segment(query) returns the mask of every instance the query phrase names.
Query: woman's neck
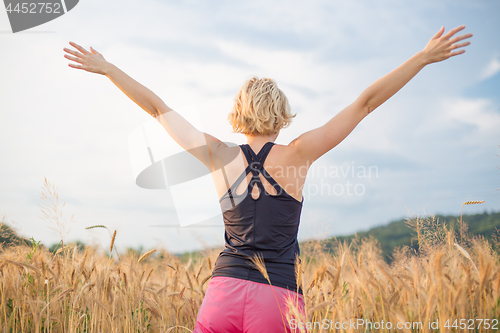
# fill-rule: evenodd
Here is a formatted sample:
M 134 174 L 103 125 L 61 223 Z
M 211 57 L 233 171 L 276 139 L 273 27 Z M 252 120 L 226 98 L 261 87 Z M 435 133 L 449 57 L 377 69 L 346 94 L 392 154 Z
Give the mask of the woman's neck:
M 276 139 L 279 133 L 275 134 L 267 135 L 246 135 L 247 139 L 247 143 L 252 149 L 255 153 L 258 153 L 263 146 L 268 142 L 274 142 Z

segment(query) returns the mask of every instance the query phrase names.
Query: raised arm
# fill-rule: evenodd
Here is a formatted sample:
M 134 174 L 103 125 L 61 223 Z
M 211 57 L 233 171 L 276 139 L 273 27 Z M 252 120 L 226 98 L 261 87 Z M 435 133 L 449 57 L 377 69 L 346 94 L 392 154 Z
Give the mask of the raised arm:
M 210 135 L 200 131 L 193 126 L 179 114 L 170 108 L 153 92 L 129 76 L 116 66 L 106 61 L 102 55 L 90 46 L 90 52 L 76 43 L 70 42 L 73 47 L 79 51 L 64 48 L 66 58 L 76 62 L 77 64 L 69 63 L 70 67 L 106 76 L 126 95 L 149 114 L 157 119 L 167 131 L 172 138 L 182 147 L 199 159 L 210 168 L 213 164 L 211 151 L 209 147 L 217 149 L 221 145 L 226 146 L 221 141 Z
M 452 51 L 470 44 L 470 42 L 457 43 L 473 35 L 467 34 L 451 38 L 466 27 L 461 25 L 444 35 L 444 26 L 432 37 L 424 49 L 413 56 L 397 68 L 375 82 L 365 89 L 354 102 L 337 114 L 323 126 L 307 132 L 298 137 L 289 144 L 294 149 L 301 164 L 309 165 L 321 156 L 336 146 L 350 134 L 360 121 L 397 92 L 423 68 L 429 64 L 441 61 L 465 52 L 466 50 Z

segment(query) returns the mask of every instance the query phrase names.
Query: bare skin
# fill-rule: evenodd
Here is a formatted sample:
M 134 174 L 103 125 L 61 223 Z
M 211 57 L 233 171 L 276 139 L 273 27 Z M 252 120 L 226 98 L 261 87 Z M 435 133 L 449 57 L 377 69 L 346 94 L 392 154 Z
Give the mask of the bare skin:
M 401 65 L 366 88 L 355 101 L 334 116 L 325 124 L 302 134 L 287 145 L 275 144 L 271 150 L 264 164 L 266 170 L 286 192 L 298 201 L 302 201 L 302 191 L 306 178 L 307 171 L 314 161 L 336 146 L 348 136 L 361 120 L 391 97 L 427 65 L 442 61 L 465 52 L 463 48 L 471 43 L 462 41 L 473 36 L 471 33 L 458 36 L 453 36 L 466 27 L 460 26 L 444 34 L 444 26 L 433 36 L 423 50 L 417 53 Z M 107 62 L 101 54 L 91 47 L 89 51 L 75 43 L 69 42 L 76 50 L 64 48 L 66 58 L 75 62 L 69 64 L 70 67 L 107 76 L 118 88 L 143 109 L 158 120 L 177 143 L 187 150 L 202 146 L 207 148 L 192 153 L 212 171 L 224 170 L 226 177 L 220 172 L 212 172 L 218 194 L 221 198 L 248 165 L 239 147 L 230 147 L 211 135 L 199 131 L 163 102 L 156 94 L 133 79 L 111 63 Z M 279 133 L 271 135 L 246 135 L 248 144 L 257 155 L 266 142 L 275 142 Z M 264 187 L 269 194 L 277 193 L 265 180 Z M 243 182 L 236 192 L 242 193 L 250 178 L 251 172 L 247 178 L 247 183 Z

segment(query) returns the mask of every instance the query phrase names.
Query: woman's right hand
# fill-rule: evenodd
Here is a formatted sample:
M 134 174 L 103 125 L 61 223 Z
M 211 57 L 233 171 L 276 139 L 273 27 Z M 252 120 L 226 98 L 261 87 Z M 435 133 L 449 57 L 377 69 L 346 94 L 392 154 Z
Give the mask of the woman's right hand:
M 71 68 L 82 69 L 89 72 L 105 75 L 107 70 L 111 64 L 105 60 L 101 54 L 91 47 L 90 48 L 90 52 L 85 49 L 79 45 L 73 42 L 68 43 L 81 52 L 66 48 L 63 50 L 70 54 L 75 56 L 74 57 L 67 54 L 63 56 L 68 59 L 76 62 L 81 65 L 77 65 L 72 63 L 68 64 Z
M 460 41 L 472 37 L 471 33 L 455 37 L 451 39 L 450 38 L 458 32 L 464 29 L 466 27 L 463 25 L 451 30 L 447 34 L 443 35 L 444 31 L 444 27 L 441 28 L 431 39 L 426 46 L 422 52 L 426 64 L 438 62 L 445 60 L 453 56 L 461 54 L 466 50 L 452 51 L 458 48 L 466 46 L 470 44 L 470 42 L 466 42 L 458 43 Z

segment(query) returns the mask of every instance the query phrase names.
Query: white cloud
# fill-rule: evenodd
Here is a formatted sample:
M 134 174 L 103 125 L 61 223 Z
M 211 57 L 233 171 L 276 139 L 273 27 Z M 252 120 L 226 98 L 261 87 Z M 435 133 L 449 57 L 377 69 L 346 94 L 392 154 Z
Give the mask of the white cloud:
M 487 79 L 497 74 L 500 70 L 500 57 L 497 56 L 493 58 L 483 70 L 480 78 L 483 80 Z
M 448 127 L 459 125 L 472 125 L 472 129 L 468 133 L 464 133 L 464 140 L 473 140 L 478 143 L 485 142 L 490 139 L 498 138 L 500 126 L 500 114 L 497 106 L 487 99 L 477 99 L 456 98 L 452 99 L 447 99 L 442 102 L 443 112 L 442 117 L 444 118 L 440 124 L 445 132 Z

